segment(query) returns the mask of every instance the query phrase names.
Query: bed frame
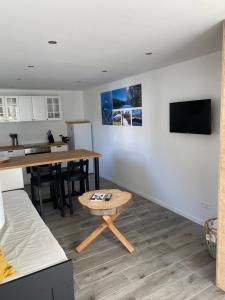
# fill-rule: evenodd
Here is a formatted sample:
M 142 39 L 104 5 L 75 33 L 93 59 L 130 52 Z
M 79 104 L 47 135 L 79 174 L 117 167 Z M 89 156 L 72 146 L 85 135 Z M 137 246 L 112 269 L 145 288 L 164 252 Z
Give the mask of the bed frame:
M 1 284 L 0 285 L 0 299 L 3 300 L 64 300 L 74 300 L 75 298 L 74 294 L 73 275 L 72 261 L 69 260 L 64 262 L 50 267 L 17 279 Z

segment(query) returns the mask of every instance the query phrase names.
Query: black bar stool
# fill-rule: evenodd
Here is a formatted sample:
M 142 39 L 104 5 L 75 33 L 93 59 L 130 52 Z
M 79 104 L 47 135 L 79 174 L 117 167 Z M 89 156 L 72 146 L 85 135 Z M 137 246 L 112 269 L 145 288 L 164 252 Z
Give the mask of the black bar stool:
M 88 178 L 89 170 L 89 160 L 82 160 L 78 162 L 72 161 L 73 162 L 68 162 L 67 167 L 67 169 L 62 171 L 63 189 L 63 198 L 66 199 L 65 193 L 64 182 L 65 181 L 67 182 L 68 194 L 69 204 L 65 204 L 68 205 L 70 209 L 70 214 L 73 214 L 73 207 L 72 196 L 75 195 L 80 195 L 84 193 L 86 187 L 86 191 L 89 191 L 89 176 Z M 78 193 L 74 193 L 73 188 L 76 181 L 80 181 L 80 190 Z
M 58 185 L 59 183 L 58 178 L 55 167 L 51 165 L 43 165 L 45 166 L 32 167 L 31 170 L 31 181 L 30 179 L 31 185 L 32 201 L 36 208 L 39 204 L 39 213 L 41 216 L 43 220 L 44 218 L 44 211 L 42 195 L 41 188 L 44 187 L 49 186 L 50 190 L 51 197 L 55 209 L 58 205 Z

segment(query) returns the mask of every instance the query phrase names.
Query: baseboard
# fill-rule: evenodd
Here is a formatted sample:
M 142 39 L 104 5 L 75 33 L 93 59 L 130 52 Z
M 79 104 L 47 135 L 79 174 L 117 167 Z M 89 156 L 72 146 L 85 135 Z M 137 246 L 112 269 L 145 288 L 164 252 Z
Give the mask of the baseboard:
M 170 205 L 169 205 L 165 202 L 154 197 L 149 194 L 148 194 L 141 192 L 138 191 L 129 186 L 117 181 L 113 179 L 104 177 L 106 179 L 134 193 L 135 193 L 140 196 L 146 198 L 146 199 L 155 203 L 172 211 L 194 222 L 198 224 L 203 226 L 205 222 L 205 220 L 198 218 L 179 209 Z

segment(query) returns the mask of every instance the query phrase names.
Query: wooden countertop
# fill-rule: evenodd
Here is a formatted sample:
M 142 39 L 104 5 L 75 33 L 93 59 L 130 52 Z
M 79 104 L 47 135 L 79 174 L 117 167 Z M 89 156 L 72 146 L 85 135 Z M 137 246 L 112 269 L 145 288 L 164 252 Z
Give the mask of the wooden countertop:
M 68 120 L 64 122 L 67 124 L 77 124 L 90 123 L 90 121 L 86 120 L 77 121 L 75 120 Z
M 14 146 L 0 146 L 0 151 L 4 151 L 21 150 L 31 148 L 43 147 L 43 146 L 47 147 L 45 146 L 56 146 L 69 145 L 63 142 L 55 142 L 53 143 L 39 143 L 25 144 Z
M 3 170 L 22 168 L 41 165 L 59 163 L 78 160 L 85 159 L 89 159 L 101 157 L 101 154 L 83 149 L 78 149 L 80 150 L 65 151 L 61 152 L 53 152 L 33 155 L 17 157 L 11 157 L 8 161 L 1 163 L 0 164 L 0 171 Z

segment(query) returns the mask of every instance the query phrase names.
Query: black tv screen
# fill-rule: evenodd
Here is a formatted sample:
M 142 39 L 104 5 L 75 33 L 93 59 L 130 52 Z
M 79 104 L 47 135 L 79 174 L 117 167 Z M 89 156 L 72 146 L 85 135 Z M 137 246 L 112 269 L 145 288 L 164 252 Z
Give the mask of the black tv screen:
M 178 102 L 170 103 L 170 132 L 186 133 L 201 134 L 211 134 L 211 99 L 206 99 L 202 100 L 188 101 L 182 102 Z

